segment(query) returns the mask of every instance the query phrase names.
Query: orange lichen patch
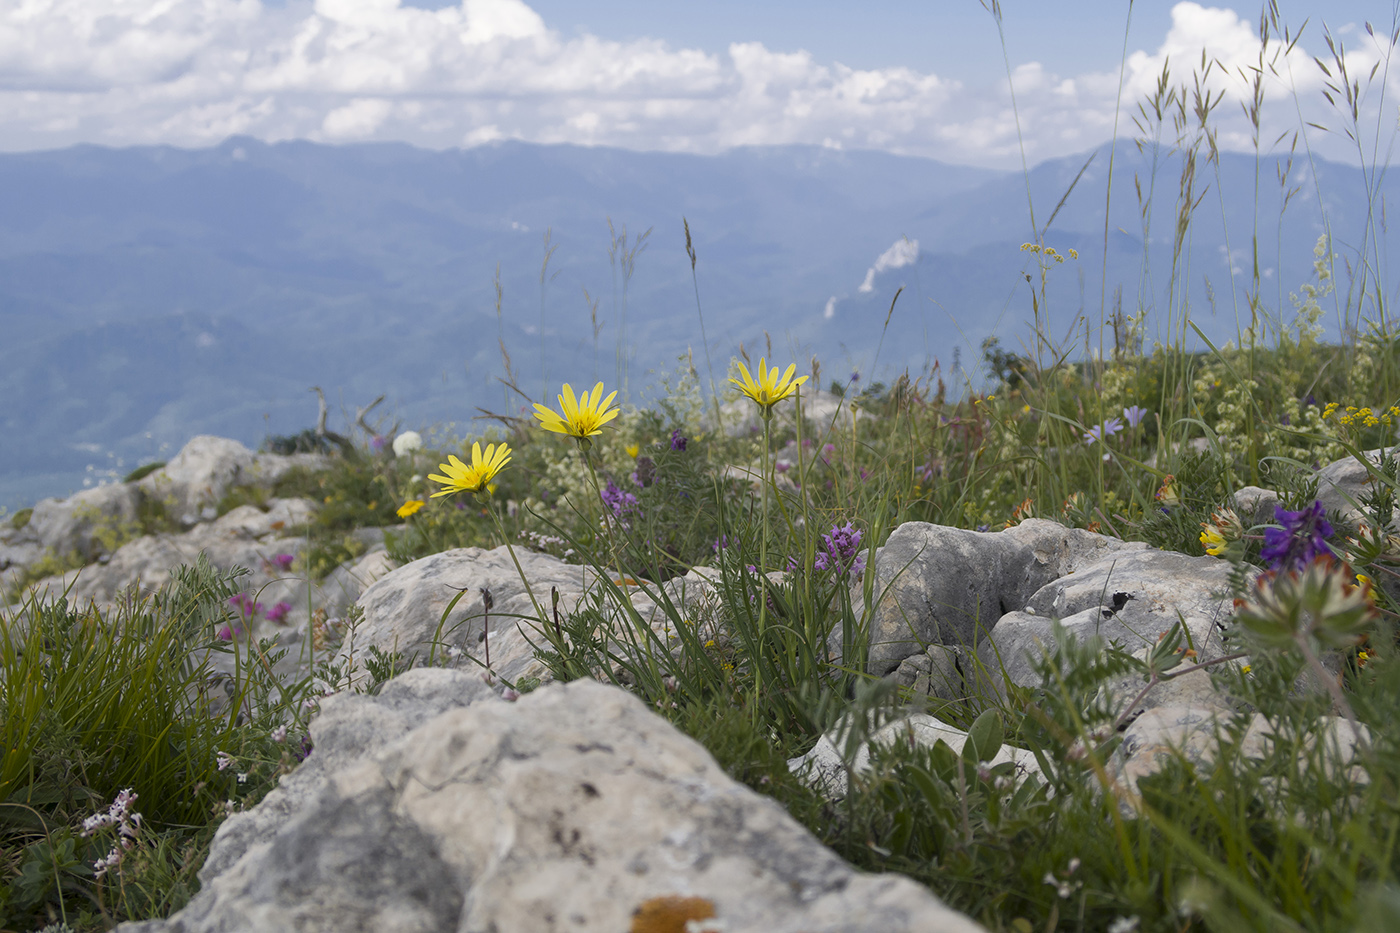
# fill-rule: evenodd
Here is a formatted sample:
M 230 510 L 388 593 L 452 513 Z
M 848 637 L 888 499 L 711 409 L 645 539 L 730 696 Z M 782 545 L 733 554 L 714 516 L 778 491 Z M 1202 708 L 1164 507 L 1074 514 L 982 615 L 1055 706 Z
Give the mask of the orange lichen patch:
M 633 913 L 629 933 L 685 933 L 687 921 L 711 919 L 716 916 L 713 903 L 705 898 L 668 895 L 645 900 Z

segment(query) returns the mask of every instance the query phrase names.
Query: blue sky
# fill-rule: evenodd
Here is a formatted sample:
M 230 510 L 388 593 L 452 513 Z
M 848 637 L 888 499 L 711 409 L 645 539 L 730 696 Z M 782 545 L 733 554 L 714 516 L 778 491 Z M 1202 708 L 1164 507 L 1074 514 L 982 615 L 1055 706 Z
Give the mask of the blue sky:
M 1258 60 L 1257 8 L 1240 4 L 1141 2 L 1134 5 L 1124 58 L 1128 3 L 1088 0 L 1066 4 L 1005 0 L 1004 27 L 1016 98 L 1014 110 L 996 25 L 977 0 L 887 0 L 876 5 L 798 0 L 612 0 L 590 3 L 535 0 L 45 0 L 31 4 L 0 4 L 0 149 L 44 149 L 77 143 L 207 145 L 232 135 L 339 142 L 395 140 L 436 148 L 478 145 L 504 139 L 706 153 L 744 145 L 802 144 L 885 150 L 967 164 L 1008 166 L 1087 150 L 1109 139 L 1170 60 L 1176 81 L 1187 81 L 1204 48 L 1219 64 L 1209 82 L 1225 98 L 1216 126 L 1224 149 L 1248 148 L 1251 135 L 1236 106 L 1249 92 L 1239 73 Z M 1359 29 L 1370 18 L 1386 36 L 1396 15 L 1395 4 L 1312 0 L 1281 4 L 1285 23 L 1313 22 L 1288 60 L 1273 45 L 1264 130 L 1269 139 L 1304 123 L 1335 124 L 1313 56 L 1327 56 L 1320 29 L 1324 18 L 1346 45 L 1352 72 L 1363 77 L 1395 50 Z M 1392 72 L 1382 68 L 1362 107 L 1373 132 L 1393 126 L 1393 102 L 1400 98 L 1400 65 Z M 1334 131 L 1315 140 L 1323 154 L 1347 158 L 1345 139 Z

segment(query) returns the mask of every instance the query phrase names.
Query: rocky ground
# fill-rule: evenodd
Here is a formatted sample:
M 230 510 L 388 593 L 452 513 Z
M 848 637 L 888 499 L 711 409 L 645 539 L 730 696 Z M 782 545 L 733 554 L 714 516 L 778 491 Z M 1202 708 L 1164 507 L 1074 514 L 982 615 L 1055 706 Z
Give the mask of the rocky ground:
M 548 677 L 529 643 L 540 639 L 527 622 L 555 589 L 568 610 L 596 583 L 595 570 L 519 549 L 528 591 L 506 549 L 454 549 L 398 567 L 385 553 L 381 529 L 358 532 L 367 552 L 316 583 L 285 569 L 307 549 L 303 528 L 318 505 L 306 499 L 272 499 L 217 515 L 213 506 L 236 485 L 269 487 L 287 468 L 319 465 L 318 457 L 254 454 L 231 440 L 200 436 L 163 468 L 141 479 L 39 503 L 25 526 L 0 530 L 0 576 L 11 579 L 51 554 L 81 554 L 87 566 L 31 584 L 39 592 L 106 604 L 132 589 L 149 592 L 201 552 L 217 568 L 247 567 L 246 589 L 265 607 L 288 606 L 279 619 L 257 618 L 253 635 L 274 637 L 290 649 L 282 673 L 306 671 L 312 619 L 361 618 L 339 651 L 352 668 L 371 645 L 422 663 L 432 652 L 447 665 L 401 674 L 374 697 L 344 693 L 326 699 L 311 729 L 316 752 L 257 807 L 222 824 L 193 902 L 172 918 L 122 928 L 145 933 L 214 930 L 623 930 L 860 930 L 959 931 L 980 929 L 906 878 L 860 875 L 824 849 L 776 805 L 730 780 L 708 754 L 624 691 L 590 682 L 547 685 L 512 702 L 500 684 Z M 1078 637 L 1100 635 L 1141 653 L 1181 619 L 1200 662 L 1222 656 L 1229 564 L 1211 557 L 1192 557 L 1034 519 L 995 534 L 917 523 L 899 526 L 876 554 L 868 673 L 892 678 L 914 693 L 947 698 L 1037 681 L 1031 665 L 1047 643 L 1053 618 Z M 1155 686 L 1124 713 L 1125 741 L 1109 766 L 1130 809 L 1136 781 L 1175 747 L 1199 761 L 1211 756 L 1215 717 L 1235 710 L 1203 671 Z M 847 774 L 832 736 L 789 766 L 834 795 L 842 794 Z M 159 497 L 181 529 L 104 548 L 111 528 L 137 521 L 144 497 Z M 1322 470 L 1321 497 L 1329 508 L 1351 509 L 1367 478 L 1361 464 L 1345 460 Z M 706 625 L 717 626 L 715 590 L 699 570 L 666 585 L 666 593 Z M 881 737 L 962 747 L 966 734 L 924 713 L 888 725 Z M 1271 520 L 1275 495 L 1252 487 L 1236 495 L 1245 522 Z M 638 589 L 632 603 L 663 639 L 674 637 L 650 596 Z M 1325 737 L 1345 759 L 1357 736 L 1335 721 Z M 999 756 L 1025 774 L 1037 767 L 1030 753 L 1007 746 Z M 1262 755 L 1270 740 L 1270 723 L 1256 714 L 1249 739 Z M 498 678 L 492 686 L 481 677 L 486 647 Z M 467 592 L 444 622 L 444 608 L 460 588 Z

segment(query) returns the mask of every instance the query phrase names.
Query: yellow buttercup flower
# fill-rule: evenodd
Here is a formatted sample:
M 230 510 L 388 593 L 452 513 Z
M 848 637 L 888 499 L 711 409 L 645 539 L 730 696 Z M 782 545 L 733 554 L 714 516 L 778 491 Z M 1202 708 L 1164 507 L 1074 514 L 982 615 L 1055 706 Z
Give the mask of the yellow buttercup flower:
M 739 363 L 742 380 L 730 378 L 730 382 L 737 386 L 742 394 L 752 399 L 761 409 L 765 417 L 768 417 L 773 406 L 795 394 L 798 387 L 809 378 L 805 376 L 793 379 L 796 368 L 795 364 L 791 364 L 779 380 L 777 367 L 767 368 L 765 359 L 761 358 L 758 368 L 758 379 L 755 380 L 745 364 Z
M 396 515 L 401 518 L 408 518 L 423 508 L 425 504 L 423 500 L 415 499 L 411 499 L 404 502 L 396 511 Z
M 625 447 L 625 450 L 629 457 L 634 459 L 637 458 L 640 452 L 640 445 L 636 444 L 630 444 Z
M 583 451 L 591 446 L 590 437 L 601 434 L 601 427 L 618 416 L 619 409 L 610 407 L 616 395 L 616 390 L 603 399 L 604 385 L 600 380 L 591 392 L 586 392 L 576 398 L 570 384 L 564 384 L 562 393 L 557 397 L 562 415 L 539 403 L 535 404 L 537 418 L 544 429 L 573 437 Z
M 484 455 L 479 442 L 473 442 L 471 464 L 465 464 L 454 455 L 449 455 L 449 463 L 437 467 L 446 475 L 430 474 L 428 478 L 441 484 L 443 488 L 432 494 L 433 498 L 460 492 L 478 492 L 485 488 L 488 492 L 495 487 L 487 485 L 511 459 L 511 449 L 505 444 L 487 444 Z

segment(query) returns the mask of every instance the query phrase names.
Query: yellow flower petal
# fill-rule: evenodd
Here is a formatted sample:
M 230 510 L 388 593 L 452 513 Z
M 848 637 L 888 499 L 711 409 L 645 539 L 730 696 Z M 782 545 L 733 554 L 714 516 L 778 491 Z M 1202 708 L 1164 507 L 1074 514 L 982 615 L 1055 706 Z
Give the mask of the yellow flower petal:
M 577 397 L 570 384 L 564 384 L 561 393 L 557 396 L 560 412 L 556 412 L 536 402 L 536 417 L 544 429 L 573 437 L 581 443 L 591 436 L 601 434 L 601 427 L 618 416 L 620 409 L 610 408 L 616 396 L 616 391 L 603 398 L 604 384 L 600 381 L 590 390 Z
M 449 455 L 449 463 L 438 465 L 443 475 L 430 474 L 428 478 L 442 485 L 442 489 L 432 494 L 432 498 L 448 495 L 459 492 L 478 492 L 484 488 L 490 489 L 489 482 L 501 471 L 511 458 L 511 449 L 505 444 L 488 444 L 484 453 L 479 442 L 473 442 L 471 465 L 464 463 L 454 455 Z

